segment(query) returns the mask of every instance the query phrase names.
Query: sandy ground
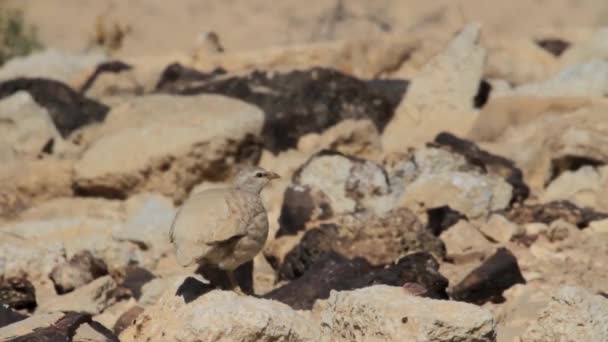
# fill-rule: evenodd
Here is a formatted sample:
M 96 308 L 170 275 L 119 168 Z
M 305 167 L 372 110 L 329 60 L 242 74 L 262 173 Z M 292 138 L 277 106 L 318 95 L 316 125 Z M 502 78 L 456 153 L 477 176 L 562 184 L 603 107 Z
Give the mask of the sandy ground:
M 608 0 L 521 0 L 507 1 L 485 0 L 337 0 L 283 0 L 279 1 L 263 0 L 10 0 L 0 0 L 5 4 L 23 9 L 29 22 L 37 27 L 41 40 L 48 46 L 74 51 L 84 50 L 96 31 L 99 18 L 108 31 L 115 25 L 128 29 L 121 48 L 115 53 L 119 57 L 152 56 L 169 54 L 192 48 L 201 34 L 210 30 L 218 33 L 225 50 L 249 50 L 273 46 L 367 35 L 382 31 L 409 32 L 430 25 L 460 25 L 464 22 L 479 21 L 484 25 L 484 32 L 518 35 L 528 35 L 548 29 L 557 30 L 608 25 Z

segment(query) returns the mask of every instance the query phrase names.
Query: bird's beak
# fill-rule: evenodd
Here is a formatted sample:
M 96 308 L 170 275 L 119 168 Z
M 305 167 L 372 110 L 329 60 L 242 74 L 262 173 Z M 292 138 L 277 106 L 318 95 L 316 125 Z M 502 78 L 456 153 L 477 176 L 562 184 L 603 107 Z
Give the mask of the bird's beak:
M 267 174 L 267 178 L 270 180 L 282 178 L 276 173 L 272 172 L 268 172 Z

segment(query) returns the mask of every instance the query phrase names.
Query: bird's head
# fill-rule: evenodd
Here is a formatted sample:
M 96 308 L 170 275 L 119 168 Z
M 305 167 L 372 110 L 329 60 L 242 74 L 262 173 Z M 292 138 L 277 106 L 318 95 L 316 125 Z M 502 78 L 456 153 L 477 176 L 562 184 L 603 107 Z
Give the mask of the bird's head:
M 279 175 L 273 172 L 268 171 L 262 168 L 253 166 L 249 166 L 241 170 L 236 176 L 234 180 L 234 184 L 235 188 L 259 194 L 264 187 L 272 180 L 280 177 Z

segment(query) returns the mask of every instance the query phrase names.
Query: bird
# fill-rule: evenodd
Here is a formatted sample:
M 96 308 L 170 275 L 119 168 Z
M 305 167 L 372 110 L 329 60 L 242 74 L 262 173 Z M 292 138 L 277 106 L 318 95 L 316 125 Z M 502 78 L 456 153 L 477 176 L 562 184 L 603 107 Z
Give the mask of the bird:
M 242 264 L 251 260 L 262 250 L 268 235 L 268 220 L 267 213 L 260 195 L 262 190 L 274 179 L 281 178 L 278 174 L 256 166 L 247 166 L 237 173 L 229 187 L 208 189 L 192 195 L 182 205 L 178 210 L 172 223 L 169 234 L 170 240 L 174 247 L 178 263 L 183 267 L 194 265 L 215 267 L 226 272 L 232 289 L 239 294 L 243 294 L 234 275 L 234 270 Z

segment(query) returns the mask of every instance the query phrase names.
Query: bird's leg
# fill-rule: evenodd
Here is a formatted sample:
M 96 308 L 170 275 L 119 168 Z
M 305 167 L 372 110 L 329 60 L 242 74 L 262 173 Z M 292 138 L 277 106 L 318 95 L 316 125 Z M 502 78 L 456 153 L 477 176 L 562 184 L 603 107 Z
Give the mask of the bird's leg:
M 230 288 L 239 295 L 245 295 L 241 288 L 240 287 L 236 278 L 233 270 L 229 270 L 231 271 L 226 271 L 228 278 L 230 282 Z

